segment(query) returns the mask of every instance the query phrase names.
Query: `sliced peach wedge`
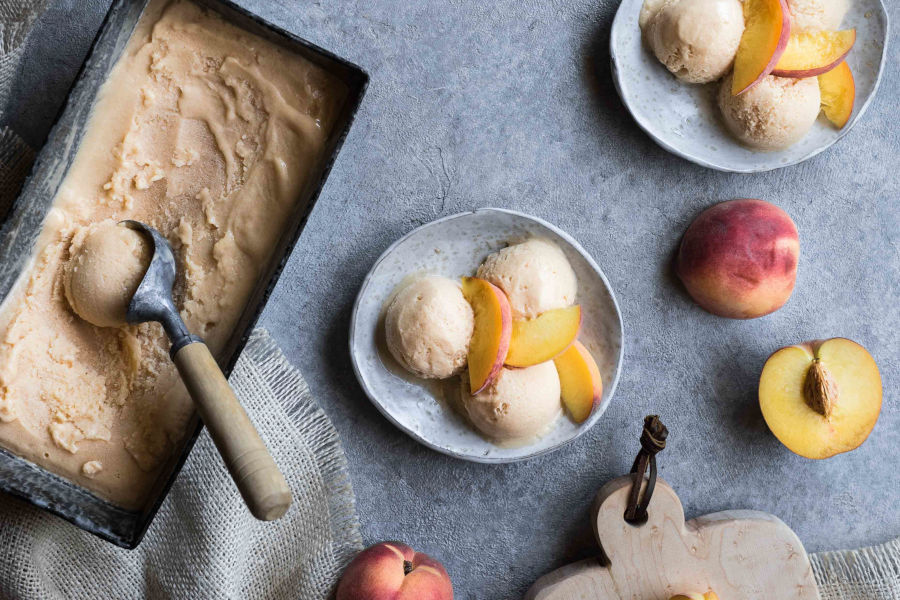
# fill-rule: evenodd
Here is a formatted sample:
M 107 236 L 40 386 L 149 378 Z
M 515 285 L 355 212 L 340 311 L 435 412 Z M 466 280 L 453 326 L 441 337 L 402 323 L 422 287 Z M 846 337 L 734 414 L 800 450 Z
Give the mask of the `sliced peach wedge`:
M 517 319 L 512 322 L 511 344 L 504 364 L 515 367 L 530 367 L 551 360 L 563 352 L 576 340 L 581 324 L 583 314 L 579 305 L 545 311 L 533 319 Z
M 852 115 L 855 101 L 855 84 L 852 72 L 845 60 L 835 68 L 823 74 L 818 76 L 821 98 L 822 109 L 827 119 L 839 129 L 843 128 L 849 121 Z
M 512 330 L 512 312 L 508 299 L 502 290 L 485 280 L 472 277 L 463 277 L 462 282 L 462 290 L 465 297 L 472 307 L 474 315 L 474 328 L 468 351 L 468 370 L 471 393 L 475 396 L 496 379 L 501 371 L 509 349 Z
M 560 381 L 562 399 L 573 420 L 579 424 L 584 422 L 601 402 L 603 386 L 600 371 L 590 353 L 582 343 L 576 340 L 566 351 L 554 359 Z
M 830 71 L 843 62 L 845 58 L 855 44 L 857 34 L 855 30 L 833 31 L 803 32 L 791 35 L 785 50 L 771 74 L 781 77 L 802 78 L 814 77 Z
M 786 0 L 744 0 L 745 28 L 735 57 L 732 95 L 739 95 L 752 87 L 771 73 L 780 59 L 790 39 L 791 19 L 790 11 Z
M 759 402 L 764 419 L 775 436 L 792 451 L 801 456 L 813 459 L 822 459 L 855 449 L 867 439 L 879 416 L 882 403 L 882 382 L 878 368 L 873 358 L 861 345 L 845 338 L 836 338 L 823 341 L 809 342 L 783 348 L 775 352 L 765 363 L 759 382 Z

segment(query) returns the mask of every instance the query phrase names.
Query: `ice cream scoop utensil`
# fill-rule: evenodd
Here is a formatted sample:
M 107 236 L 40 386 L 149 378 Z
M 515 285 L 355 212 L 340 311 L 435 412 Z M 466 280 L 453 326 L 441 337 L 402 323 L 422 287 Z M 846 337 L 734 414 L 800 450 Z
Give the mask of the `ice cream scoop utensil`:
M 137 221 L 123 221 L 124 225 L 141 232 L 153 243 L 153 255 L 149 266 L 128 307 L 127 319 L 130 324 L 153 321 L 161 323 L 172 344 L 170 354 L 217 448 L 252 514 L 260 520 L 273 520 L 282 516 L 291 504 L 291 493 L 286 482 L 257 431 L 239 402 L 203 340 L 189 332 L 174 305 L 172 291 L 176 273 L 175 260 L 168 240 L 155 229 Z

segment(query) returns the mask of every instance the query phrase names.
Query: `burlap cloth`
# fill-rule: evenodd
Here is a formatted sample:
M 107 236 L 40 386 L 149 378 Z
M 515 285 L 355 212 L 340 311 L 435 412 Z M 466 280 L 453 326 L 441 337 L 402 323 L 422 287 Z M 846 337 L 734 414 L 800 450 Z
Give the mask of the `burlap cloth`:
M 311 397 L 302 377 L 285 359 L 264 330 L 256 330 L 229 380 L 285 474 L 294 492 L 294 505 L 284 518 L 271 524 L 255 521 L 244 506 L 208 435 L 204 431 L 141 545 L 135 551 L 122 550 L 26 504 L 0 494 L 0 600 L 61 599 L 216 598 L 312 600 L 329 596 L 345 563 L 362 547 L 345 458 L 335 430 Z M 810 555 L 822 600 L 900 600 L 900 539 L 877 546 L 851 551 L 826 552 Z M 28 30 L 47 0 L 0 0 L 0 119 Z M 34 154 L 13 132 L 0 129 L 0 217 L 16 194 Z

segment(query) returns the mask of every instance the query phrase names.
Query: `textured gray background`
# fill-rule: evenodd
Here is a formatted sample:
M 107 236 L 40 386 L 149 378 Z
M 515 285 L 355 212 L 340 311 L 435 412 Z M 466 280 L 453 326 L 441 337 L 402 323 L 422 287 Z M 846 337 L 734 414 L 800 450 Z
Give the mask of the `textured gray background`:
M 880 94 L 861 123 L 838 146 L 799 166 L 755 176 L 726 175 L 696 167 L 659 149 L 633 123 L 613 91 L 608 65 L 607 37 L 617 2 L 574 0 L 387 0 L 312 2 L 246 0 L 242 3 L 272 21 L 362 65 L 373 77 L 362 111 L 262 321 L 303 374 L 341 434 L 348 455 L 366 542 L 396 537 L 439 558 L 449 568 L 460 599 L 518 597 L 539 574 L 593 552 L 587 521 L 589 503 L 602 482 L 629 469 L 644 414 L 658 411 L 672 432 L 660 472 L 680 493 L 689 516 L 733 507 L 771 511 L 793 526 L 810 551 L 874 544 L 900 535 L 900 511 L 896 507 L 900 420 L 896 411 L 900 316 L 900 215 L 897 207 L 900 142 L 897 107 L 900 52 L 893 44 Z M 373 408 L 354 379 L 347 353 L 348 320 L 355 293 L 371 263 L 395 238 L 433 218 L 480 206 L 510 207 L 548 219 L 576 237 L 606 271 L 622 304 L 627 338 L 623 378 L 610 410 L 590 433 L 562 450 L 526 463 L 503 466 L 471 465 L 424 449 L 394 428 Z M 772 316 L 748 322 L 721 320 L 695 308 L 671 273 L 671 258 L 683 229 L 700 210 L 716 201 L 745 196 L 764 198 L 785 208 L 800 226 L 802 255 L 796 291 L 787 306 Z M 843 335 L 863 343 L 879 362 L 886 387 L 883 415 L 869 441 L 856 451 L 821 463 L 791 455 L 767 430 L 756 403 L 756 378 L 768 353 L 787 343 Z M 103 18 L 109 0 L 56 0 L 32 36 L 5 121 L 36 147 L 42 142 Z M 900 23 L 900 9 L 890 2 L 893 20 Z

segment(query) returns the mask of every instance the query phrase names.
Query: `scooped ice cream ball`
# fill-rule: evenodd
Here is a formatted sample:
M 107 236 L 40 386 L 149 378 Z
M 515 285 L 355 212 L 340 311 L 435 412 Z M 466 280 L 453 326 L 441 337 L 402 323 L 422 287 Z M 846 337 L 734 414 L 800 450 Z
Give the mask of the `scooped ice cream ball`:
M 128 306 L 148 267 L 152 256 L 152 248 L 140 233 L 110 220 L 84 227 L 74 235 L 69 248 L 69 258 L 64 270 L 64 285 L 66 298 L 76 314 L 86 321 L 100 327 L 117 327 L 125 325 Z
M 849 9 L 849 0 L 787 0 L 792 15 L 792 32 L 831 31 L 839 29 L 844 18 Z
M 726 126 L 737 139 L 749 146 L 762 150 L 779 150 L 787 148 L 800 140 L 810 131 L 820 112 L 820 91 L 817 78 L 798 79 L 769 76 L 742 94 L 734 97 L 731 92 L 732 76 L 723 79 L 718 97 L 718 103 Z
M 526 441 L 542 433 L 561 414 L 561 388 L 557 370 L 552 360 L 525 369 L 503 368 L 498 378 L 478 395 L 471 396 L 466 380 L 461 387 L 462 404 L 472 424 L 485 435 L 493 440 L 503 442 Z
M 548 310 L 565 307 L 574 304 L 577 288 L 576 275 L 562 250 L 552 241 L 541 238 L 532 238 L 523 242 L 509 246 L 487 257 L 477 272 L 477 276 L 490 282 L 505 292 L 509 300 L 514 318 L 532 318 Z
M 407 370 L 420 377 L 428 379 L 444 379 L 459 373 L 466 365 L 468 350 L 474 327 L 474 314 L 471 306 L 464 297 L 459 284 L 455 281 L 444 277 L 428 276 L 412 282 L 398 292 L 389 305 L 385 317 L 385 329 L 387 346 L 394 358 Z
M 679 79 L 688 83 L 708 83 L 719 79 L 730 69 L 737 51 L 744 29 L 743 7 L 740 0 L 646 0 L 641 15 L 641 26 L 647 43 L 661 63 Z

